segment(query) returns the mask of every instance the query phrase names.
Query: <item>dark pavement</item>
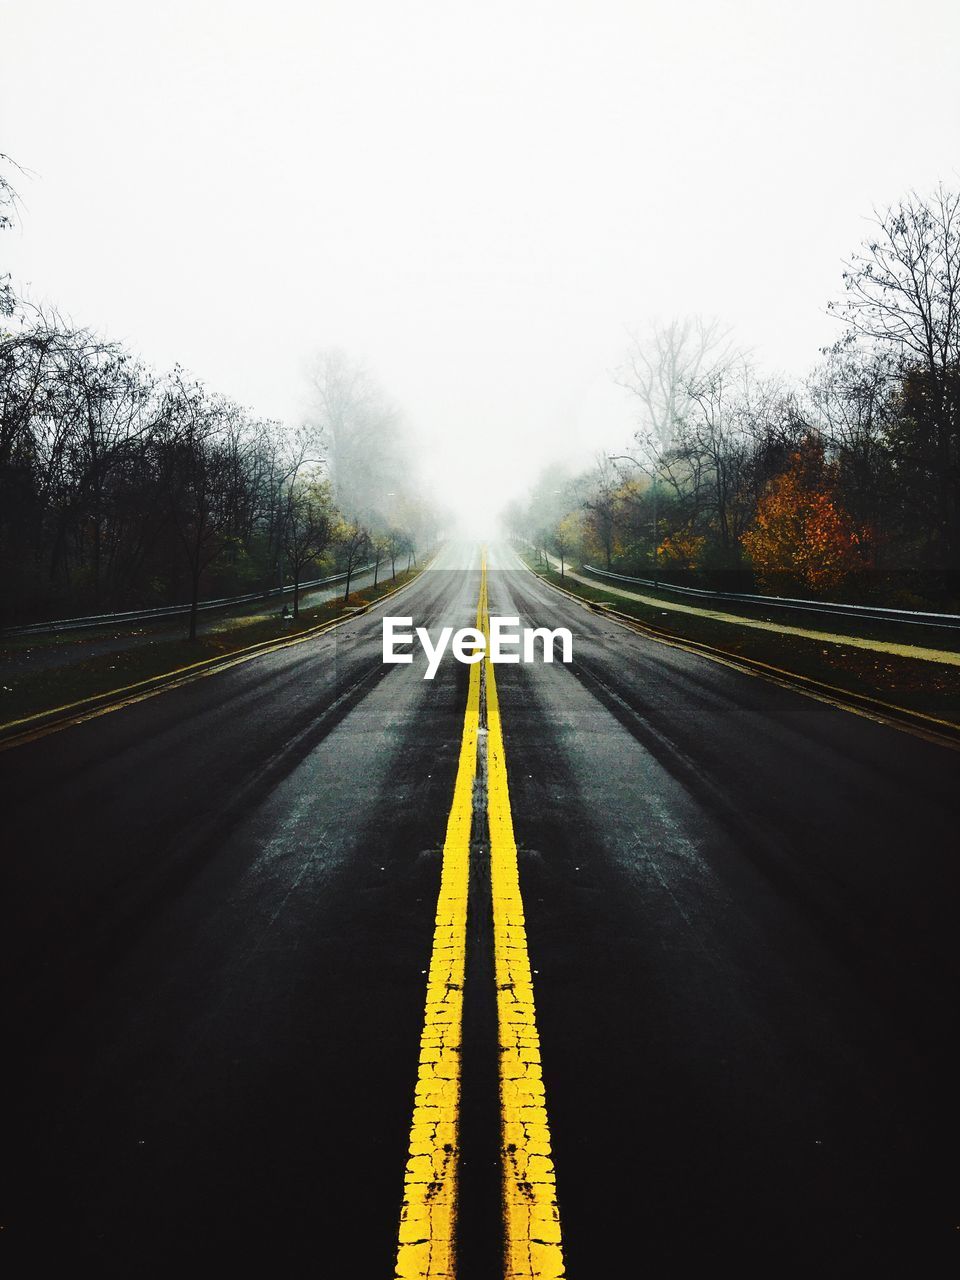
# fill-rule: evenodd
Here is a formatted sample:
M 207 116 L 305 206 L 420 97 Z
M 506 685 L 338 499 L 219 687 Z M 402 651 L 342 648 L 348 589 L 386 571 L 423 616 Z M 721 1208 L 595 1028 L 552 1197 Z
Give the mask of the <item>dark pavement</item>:
M 551 592 L 501 551 L 490 558 L 490 612 L 573 630 L 574 666 L 497 667 L 568 1274 L 572 1280 L 733 1270 L 740 1275 L 956 1275 L 960 1237 L 957 1195 L 958 754 L 634 634 Z M 99 1275 L 180 1274 L 387 1277 L 392 1273 L 443 838 L 459 747 L 468 669 L 446 656 L 434 682 L 421 681 L 423 666 L 382 666 L 380 618 L 410 613 L 420 626 L 472 626 L 480 578 L 477 552 L 466 569 L 440 567 L 339 631 L 0 754 L 4 836 L 2 918 L 8 1081 L 2 1250 L 18 1277 L 94 1263 Z M 493 1275 L 499 1248 L 493 1006 L 480 839 L 471 896 L 463 1074 L 460 1280 Z

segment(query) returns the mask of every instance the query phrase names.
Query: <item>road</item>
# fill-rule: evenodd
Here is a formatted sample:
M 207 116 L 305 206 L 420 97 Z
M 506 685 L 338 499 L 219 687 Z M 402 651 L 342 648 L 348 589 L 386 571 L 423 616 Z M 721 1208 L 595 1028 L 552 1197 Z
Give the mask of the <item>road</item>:
M 3 1233 L 9 1275 L 39 1276 L 66 1264 L 112 1276 L 242 1274 L 389 1278 L 394 1266 L 440 888 L 454 842 L 455 791 L 479 668 L 445 659 L 432 683 L 421 679 L 424 665 L 383 666 L 380 619 L 402 613 L 431 628 L 473 626 L 484 579 L 489 613 L 572 630 L 574 663 L 496 666 L 495 671 L 566 1273 L 573 1280 L 735 1269 L 739 1275 L 956 1275 L 960 1220 L 957 1201 L 958 753 L 637 634 L 557 594 L 496 548 L 482 576 L 479 549 L 451 549 L 400 595 L 328 634 L 0 754 L 5 837 L 2 924 L 8 1068 Z M 494 806 L 497 727 L 487 710 L 469 841 L 458 1122 L 458 1280 L 502 1275 L 499 947 Z

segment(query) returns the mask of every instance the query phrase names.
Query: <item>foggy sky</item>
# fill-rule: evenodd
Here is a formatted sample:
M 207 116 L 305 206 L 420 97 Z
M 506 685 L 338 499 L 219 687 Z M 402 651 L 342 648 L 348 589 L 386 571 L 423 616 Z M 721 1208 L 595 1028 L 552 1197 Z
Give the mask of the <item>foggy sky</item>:
M 0 248 L 31 299 L 57 303 L 71 318 L 129 343 L 153 365 L 180 361 L 217 388 L 263 413 L 297 421 L 305 411 L 305 368 L 314 350 L 334 344 L 369 364 L 420 433 L 432 480 L 473 516 L 523 488 L 544 461 L 625 443 L 633 409 L 607 377 L 625 347 L 624 326 L 692 311 L 721 316 L 765 367 L 800 375 L 837 331 L 824 305 L 839 294 L 841 263 L 868 231 L 870 211 L 915 187 L 960 183 L 960 11 L 954 0 L 793 2 L 733 0 L 490 2 L 166 0 L 162 6 L 127 0 L 0 2 L 0 148 L 34 173 L 21 180 L 22 225 Z

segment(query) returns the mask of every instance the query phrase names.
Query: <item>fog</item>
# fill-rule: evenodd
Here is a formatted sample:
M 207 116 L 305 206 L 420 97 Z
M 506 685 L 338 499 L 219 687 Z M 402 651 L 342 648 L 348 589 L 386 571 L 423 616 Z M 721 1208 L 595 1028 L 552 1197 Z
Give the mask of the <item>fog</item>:
M 579 461 L 628 441 L 635 407 L 610 378 L 632 328 L 679 313 L 718 315 L 765 368 L 799 376 L 837 332 L 824 307 L 840 290 L 841 263 L 867 232 L 871 208 L 958 175 L 960 12 L 953 0 L 788 3 L 702 2 L 486 3 L 169 1 L 160 7 L 105 0 L 2 3 L 1 149 L 25 167 L 20 225 L 2 247 L 22 293 L 130 344 L 155 365 L 181 364 L 261 413 L 296 422 L 309 410 L 309 372 L 317 351 L 337 346 L 370 368 L 404 411 L 426 480 L 474 534 L 551 459 Z

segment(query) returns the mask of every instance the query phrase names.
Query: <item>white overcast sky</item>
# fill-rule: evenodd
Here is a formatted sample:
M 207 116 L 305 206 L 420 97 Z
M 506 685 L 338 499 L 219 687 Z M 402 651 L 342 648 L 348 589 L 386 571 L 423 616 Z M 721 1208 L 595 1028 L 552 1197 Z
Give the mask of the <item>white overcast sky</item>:
M 297 420 L 305 410 L 304 368 L 316 348 L 337 345 L 368 364 L 402 406 L 426 447 L 429 471 L 455 503 L 490 493 L 496 507 L 550 458 L 621 446 L 629 435 L 631 406 L 607 377 L 624 347 L 624 326 L 694 311 L 723 317 L 766 368 L 801 374 L 834 332 L 823 307 L 838 292 L 842 260 L 867 233 L 870 211 L 910 189 L 960 183 L 960 6 L 956 0 L 549 0 L 427 0 L 257 0 L 0 0 L 0 148 L 24 165 L 22 225 L 0 247 L 32 300 L 55 302 L 72 318 L 128 342 L 153 365 L 185 364 L 213 386 L 266 414 Z

